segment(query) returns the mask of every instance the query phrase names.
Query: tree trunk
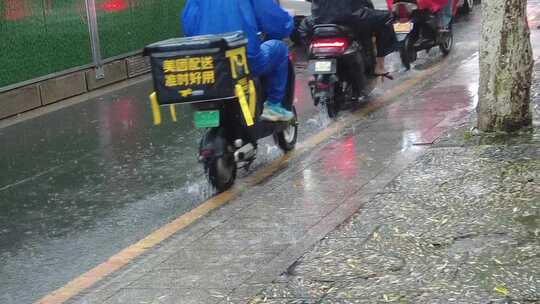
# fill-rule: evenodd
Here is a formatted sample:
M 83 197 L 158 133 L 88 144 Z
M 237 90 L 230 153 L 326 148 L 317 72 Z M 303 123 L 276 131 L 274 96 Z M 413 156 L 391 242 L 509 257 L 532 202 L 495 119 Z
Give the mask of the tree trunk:
M 480 45 L 480 77 L 478 113 L 478 126 L 481 131 L 489 132 L 498 131 L 513 131 L 530 125 L 532 121 L 530 106 L 530 92 L 532 77 L 533 61 L 532 48 L 530 40 L 530 33 L 527 23 L 526 14 L 527 0 L 488 0 L 482 2 L 482 33 Z

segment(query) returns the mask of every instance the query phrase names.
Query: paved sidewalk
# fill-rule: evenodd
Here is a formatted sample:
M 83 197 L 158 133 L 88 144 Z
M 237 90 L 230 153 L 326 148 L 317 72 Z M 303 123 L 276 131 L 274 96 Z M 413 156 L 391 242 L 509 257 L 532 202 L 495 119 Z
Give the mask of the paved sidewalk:
M 537 64 L 533 106 L 535 114 L 535 127 L 533 131 L 511 136 L 473 137 L 467 132 L 468 124 L 450 133 L 362 207 L 361 211 L 326 237 L 297 261 L 280 277 L 264 287 L 263 291 L 248 303 L 499 303 L 540 303 L 540 64 Z

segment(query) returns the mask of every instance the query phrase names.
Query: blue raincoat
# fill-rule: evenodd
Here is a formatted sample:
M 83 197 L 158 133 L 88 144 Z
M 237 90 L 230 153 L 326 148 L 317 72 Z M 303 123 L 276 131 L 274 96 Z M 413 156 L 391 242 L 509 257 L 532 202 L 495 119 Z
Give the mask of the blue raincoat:
M 292 17 L 285 11 L 273 0 L 188 0 L 185 6 L 182 16 L 182 24 L 184 33 L 188 36 L 192 36 L 208 34 L 216 34 L 242 30 L 246 35 L 248 39 L 248 56 L 253 59 L 259 54 L 261 42 L 258 38 L 257 32 L 263 32 L 271 39 L 281 40 L 289 36 L 294 28 L 294 23 Z
M 247 53 L 251 71 L 256 75 L 269 77 L 268 97 L 270 102 L 280 103 L 284 95 L 287 78 L 287 60 L 288 48 L 280 40 L 290 35 L 294 27 L 293 18 L 273 0 L 188 0 L 183 11 L 181 21 L 184 32 L 186 36 L 226 33 L 240 30 L 244 32 L 248 39 Z M 272 40 L 262 43 L 258 37 L 258 32 L 263 32 Z

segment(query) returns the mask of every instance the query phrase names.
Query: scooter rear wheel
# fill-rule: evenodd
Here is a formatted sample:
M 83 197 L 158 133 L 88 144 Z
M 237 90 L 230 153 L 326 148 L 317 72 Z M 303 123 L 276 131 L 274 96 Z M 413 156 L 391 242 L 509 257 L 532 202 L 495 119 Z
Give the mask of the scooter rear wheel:
M 334 99 L 332 102 L 326 102 L 326 106 L 328 114 L 329 117 L 333 119 L 337 117 L 339 110 L 339 104 L 335 98 Z
M 227 151 L 223 156 L 210 160 L 207 164 L 207 174 L 209 181 L 214 188 L 220 193 L 225 191 L 232 187 L 236 179 L 237 171 L 237 166 L 235 162 L 234 156 L 232 152 Z
M 453 47 L 454 41 L 452 27 L 450 24 L 450 30 L 449 32 L 444 34 L 446 36 L 441 40 L 443 40 L 439 46 L 439 48 L 443 55 L 445 56 L 449 55 Z
M 409 71 L 411 67 L 411 63 L 415 61 L 416 59 L 416 51 L 414 47 L 414 43 L 411 39 L 410 37 L 407 37 L 404 42 L 403 47 L 399 50 L 400 54 L 400 56 L 403 66 Z
M 293 104 L 291 111 L 292 111 L 294 115 L 294 119 L 290 123 L 287 129 L 283 131 L 275 133 L 274 138 L 275 143 L 279 146 L 282 151 L 288 152 L 294 149 L 297 141 L 298 133 L 297 113 L 295 108 Z
M 474 7 L 475 0 L 465 0 L 464 3 L 464 4 L 460 9 L 460 11 L 461 13 L 466 15 L 471 13 L 473 11 Z

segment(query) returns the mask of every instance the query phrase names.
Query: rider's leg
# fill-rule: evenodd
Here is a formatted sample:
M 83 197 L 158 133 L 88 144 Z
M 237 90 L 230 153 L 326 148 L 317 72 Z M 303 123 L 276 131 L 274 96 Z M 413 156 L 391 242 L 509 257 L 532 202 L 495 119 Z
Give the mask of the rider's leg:
M 277 40 L 265 41 L 261 46 L 261 51 L 257 57 L 258 62 L 257 66 L 261 67 L 260 70 L 255 70 L 254 74 L 265 79 L 267 100 L 261 118 L 266 120 L 275 121 L 287 121 L 293 119 L 293 113 L 283 108 L 282 103 L 285 98 L 288 78 L 288 47 L 284 42 Z
M 367 95 L 366 84 L 367 84 L 366 73 L 366 68 L 363 61 L 362 54 L 357 52 L 343 56 L 343 62 L 346 67 L 345 71 L 351 83 L 353 90 L 353 97 L 358 98 Z
M 376 62 L 374 74 L 377 75 L 383 75 L 387 73 L 385 66 L 385 57 L 376 56 Z
M 452 4 L 452 0 L 448 0 L 448 2 L 446 6 L 441 10 L 440 24 L 440 28 L 444 30 L 447 30 L 449 26 L 453 16 L 453 11 L 452 13 L 453 8 Z
M 370 29 L 374 34 L 376 38 L 377 52 L 376 64 L 374 73 L 380 75 L 386 74 L 385 63 L 385 57 L 394 51 L 396 42 L 395 34 L 392 22 L 392 16 L 389 12 L 381 10 L 367 9 L 367 8 L 363 10 L 362 14 L 356 15 L 357 17 L 356 23 L 362 24 L 363 26 L 358 28 Z
M 377 42 L 377 53 L 375 73 L 381 75 L 387 73 L 385 66 L 385 57 L 395 51 L 396 37 L 392 22 L 392 18 L 391 14 L 386 11 L 376 10 L 372 10 L 369 20 L 372 25 Z

